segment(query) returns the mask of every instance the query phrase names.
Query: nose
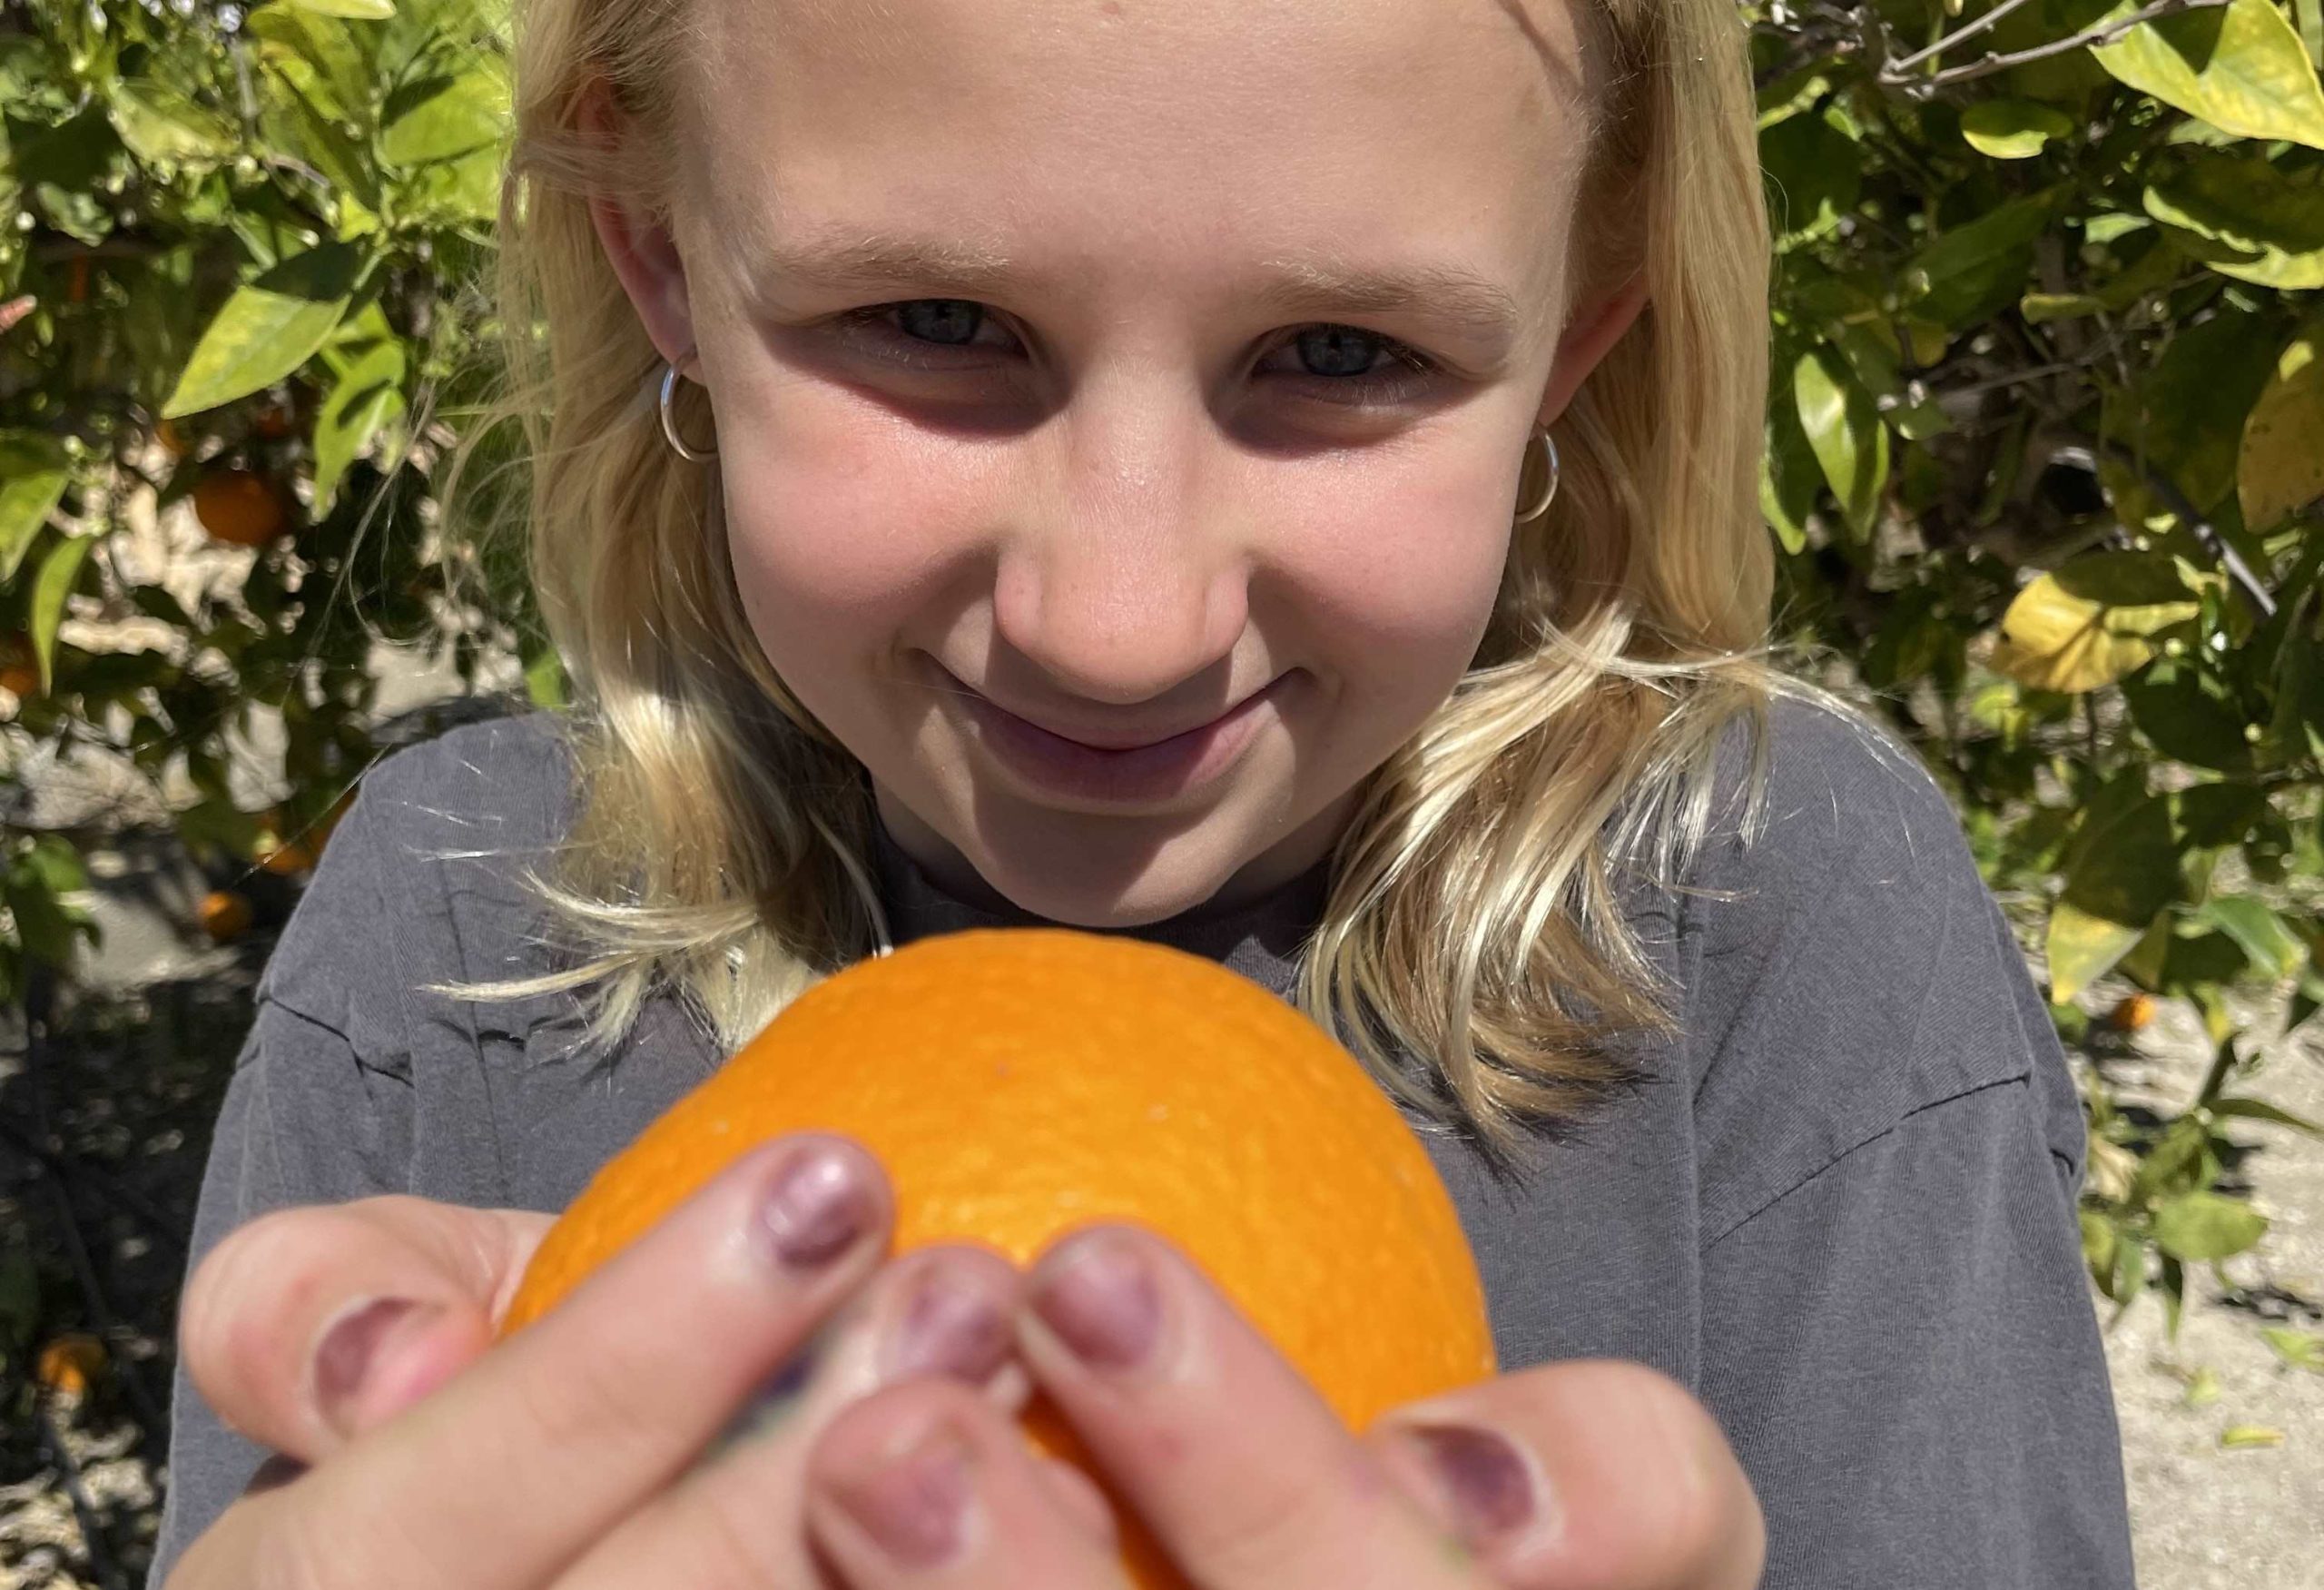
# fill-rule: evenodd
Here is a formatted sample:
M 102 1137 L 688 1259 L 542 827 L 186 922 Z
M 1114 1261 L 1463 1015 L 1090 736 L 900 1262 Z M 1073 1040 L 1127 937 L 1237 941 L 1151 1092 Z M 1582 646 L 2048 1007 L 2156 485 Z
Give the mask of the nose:
M 1214 442 L 1203 423 L 1167 411 L 1134 416 L 1118 410 L 1108 416 L 1060 425 L 1048 433 L 1050 448 L 1002 544 L 993 595 L 1000 638 L 1045 671 L 1051 687 L 1087 700 L 1128 707 L 1160 697 L 1229 655 L 1246 621 L 1249 556 L 1231 513 L 1208 488 Z

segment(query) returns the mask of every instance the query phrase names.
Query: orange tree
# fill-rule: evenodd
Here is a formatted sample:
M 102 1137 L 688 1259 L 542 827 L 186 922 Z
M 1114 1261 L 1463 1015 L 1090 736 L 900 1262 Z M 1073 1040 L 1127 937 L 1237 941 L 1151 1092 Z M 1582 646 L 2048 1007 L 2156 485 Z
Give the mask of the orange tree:
M 1783 551 L 1783 634 L 1876 704 L 1955 793 L 1989 878 L 2039 944 L 2060 1024 L 2076 1033 L 2101 978 L 2199 1009 L 2217 1053 L 2200 1099 L 2159 1121 L 2120 1110 L 2094 1077 L 2085 1238 L 2096 1283 L 2123 1304 L 2155 1281 L 2176 1307 L 2188 1270 L 2248 1248 L 2264 1221 L 2221 1180 L 2236 1122 L 2286 1118 L 2250 1091 L 2252 1063 L 2280 1035 L 2238 1027 L 2232 988 L 2288 992 L 2294 1023 L 2322 1002 L 2324 665 L 2317 497 L 2324 486 L 2324 0 L 1749 0 L 1762 152 L 1779 250 L 1763 508 Z M 497 205 L 507 98 L 502 15 L 477 0 L 272 0 L 246 12 L 0 0 L 0 705 L 14 700 L 5 778 L 54 746 L 106 746 L 177 794 L 190 839 L 255 857 L 325 818 L 367 758 L 372 631 L 449 647 L 465 661 L 527 634 L 516 579 L 486 578 L 497 612 L 468 604 L 478 549 L 435 517 L 436 464 L 483 374 L 462 353 L 497 333 L 471 296 Z M 78 860 L 64 835 L 6 830 L 0 984 L 67 957 Z M 239 563 L 190 602 L 134 553 L 141 509 L 182 499 Z M 224 776 L 229 732 L 261 703 L 284 715 L 286 795 L 245 811 Z M 99 646 L 104 619 L 147 619 L 146 644 Z M 527 676 L 553 696 L 555 661 L 531 654 Z

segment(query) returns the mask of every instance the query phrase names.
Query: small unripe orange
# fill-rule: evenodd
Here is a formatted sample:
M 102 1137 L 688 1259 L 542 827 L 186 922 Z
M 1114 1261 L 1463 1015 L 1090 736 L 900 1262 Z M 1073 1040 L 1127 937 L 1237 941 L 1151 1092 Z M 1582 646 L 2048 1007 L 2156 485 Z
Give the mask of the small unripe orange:
M 2143 992 L 2136 992 L 2124 997 L 2113 1007 L 2109 1015 L 2109 1022 L 2116 1031 L 2128 1033 L 2142 1031 L 2152 1023 L 2156 1012 L 2156 1002 L 2152 995 Z
M 199 905 L 197 914 L 201 925 L 214 943 L 224 943 L 239 936 L 251 926 L 253 917 L 252 904 L 246 896 L 235 891 L 213 891 L 205 896 Z

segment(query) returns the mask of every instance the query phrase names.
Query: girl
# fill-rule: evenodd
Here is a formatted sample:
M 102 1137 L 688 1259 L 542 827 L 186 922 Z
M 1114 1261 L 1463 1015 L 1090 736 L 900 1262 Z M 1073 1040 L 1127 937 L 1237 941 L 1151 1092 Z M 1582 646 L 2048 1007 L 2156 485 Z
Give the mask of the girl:
M 1729 0 L 534 0 L 519 22 L 517 163 L 501 238 L 518 412 L 532 417 L 534 572 L 582 708 L 464 730 L 377 768 L 279 949 L 220 1124 L 197 1226 L 159 1585 L 1093 1587 L 1116 1584 L 1108 1506 L 1085 1479 L 1023 1458 L 1006 1421 L 1032 1384 L 1050 1391 L 1193 1582 L 1212 1590 L 1341 1586 L 1740 1586 L 2120 1588 L 2131 1583 L 2116 1431 L 2073 1229 L 2083 1129 L 2042 1002 L 1935 788 L 1903 755 L 1763 666 L 1771 556 L 1753 503 L 1765 377 L 1767 246 L 1740 29 Z M 1334 1027 L 1425 1133 L 1481 1259 L 1504 1375 L 1351 1437 L 1174 1249 L 1120 1226 L 1068 1239 L 1025 1275 L 970 1247 L 880 1264 L 890 1194 L 860 1149 L 806 1136 L 746 1159 L 550 1322 L 481 1354 L 547 1213 L 808 983 L 863 954 L 958 927 L 1032 921 L 1140 934 L 1222 959 Z M 778 1412 L 728 1446 L 715 1438 L 771 1378 Z

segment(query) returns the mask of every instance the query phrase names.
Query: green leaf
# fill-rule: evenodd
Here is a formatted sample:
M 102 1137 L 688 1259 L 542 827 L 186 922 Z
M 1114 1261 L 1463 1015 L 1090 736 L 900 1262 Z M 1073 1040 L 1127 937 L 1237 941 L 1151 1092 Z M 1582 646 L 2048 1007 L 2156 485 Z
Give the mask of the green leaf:
M 290 5 L 314 15 L 358 20 L 381 20 L 393 16 L 397 11 L 392 0 L 284 0 Z
M 1819 115 L 1796 115 L 1769 126 L 1758 138 L 1762 171 L 1773 190 L 1768 207 L 1775 224 L 1777 248 L 1780 252 L 1830 232 L 1856 202 L 1860 193 L 1863 153 L 1859 145 Z
M 162 412 L 174 419 L 241 398 L 292 373 L 324 342 L 345 311 L 366 258 L 356 245 L 331 242 L 290 257 L 235 291 L 204 331 Z
M 1793 370 L 1794 400 L 1803 431 L 1849 527 L 1860 539 L 1867 537 L 1876 518 L 1888 471 L 1888 436 L 1871 397 L 1856 382 L 1834 351 L 1819 347 L 1801 356 Z
M 2270 0 L 2233 0 L 2230 5 L 2188 11 L 2134 27 L 2115 43 L 2090 53 L 2116 79 L 2234 134 L 2261 140 L 2281 139 L 2324 149 L 2324 91 L 2298 36 Z M 2107 16 L 2125 17 L 2139 9 L 2138 0 L 2122 0 Z
M 2153 218 L 2218 246 L 2189 248 L 2219 272 L 2260 284 L 2288 289 L 2324 287 L 2324 185 L 2313 172 L 2290 174 L 2259 156 L 2205 151 L 2143 189 L 2142 206 Z
M 2246 1424 L 2232 1426 L 2221 1432 L 2218 1445 L 2224 1449 L 2270 1448 L 2282 1446 L 2286 1438 L 2284 1431 L 2273 1427 Z
M 2249 410 L 2272 378 L 2282 346 L 2281 322 L 2274 316 L 2249 312 L 2230 305 L 2206 320 L 2177 331 L 2138 391 L 2136 435 L 2123 439 L 2145 453 L 2151 464 L 2169 475 L 2199 511 L 2211 512 L 2235 488 L 2241 434 Z
M 2163 755 L 2191 765 L 2226 772 L 2247 772 L 2252 761 L 2242 704 L 2230 686 L 2191 654 L 2182 658 L 2160 657 L 2121 683 L 2124 701 L 2137 727 Z
M 507 130 L 511 108 L 508 82 L 498 71 L 478 68 L 455 77 L 433 77 L 399 88 L 382 107 L 382 130 L 378 147 L 382 163 L 407 167 L 451 159 L 498 144 Z
M 2272 1350 L 2290 1368 L 2324 1374 L 2324 1334 L 2297 1330 L 2284 1328 L 2262 1328 L 2260 1333 Z
M 566 706 L 567 694 L 562 659 L 553 647 L 545 647 L 524 664 L 524 676 L 528 696 L 535 706 L 545 710 L 554 710 Z
M 2245 525 L 2254 528 L 2270 528 L 2324 496 L 2324 318 L 2309 321 L 2278 356 L 2274 375 L 2244 420 L 2238 466 L 2238 492 Z
M 2103 551 L 2076 558 L 2022 588 L 2005 612 L 1991 661 L 1994 669 L 2039 688 L 2076 694 L 2110 684 L 2135 671 L 2157 655 L 2150 638 L 2162 630 L 2198 617 L 2202 607 L 2170 558 L 2155 554 Z
M 110 95 L 112 120 L 123 143 L 141 158 L 154 164 L 213 164 L 232 155 L 236 147 L 236 133 L 225 118 L 166 84 L 144 78 L 127 78 L 113 84 Z
M 2068 846 L 2063 885 L 2048 923 L 2046 950 L 2053 1002 L 2067 1002 L 2125 955 L 2168 905 L 2184 892 L 2179 864 L 2181 842 L 2170 797 L 2131 794 L 2123 805 L 2113 795 L 2093 805 Z
M 1817 459 L 1799 420 L 1796 403 L 1777 401 L 1768 404 L 1760 473 L 1760 500 L 1763 512 L 1786 552 L 1797 554 L 1807 547 L 1807 527 L 1822 481 Z
M 12 870 L 0 892 L 15 921 L 17 942 L 34 959 L 62 969 L 71 964 L 75 935 L 74 921 L 43 881 L 23 869 Z
M 32 432 L 0 433 L 0 585 L 14 578 L 23 558 L 59 502 L 70 479 L 70 459 L 61 443 L 52 437 Z
M 57 632 L 69 597 L 95 537 L 85 536 L 64 538 L 48 551 L 34 578 L 28 607 L 28 625 L 34 646 L 43 690 L 52 687 L 54 655 Z
M 2029 323 L 2038 324 L 2103 312 L 2110 307 L 2106 301 L 2093 295 L 2074 293 L 2060 294 L 2028 292 L 2022 296 L 2018 304 L 2019 312 Z
M 338 486 L 349 464 L 362 453 L 386 421 L 407 409 L 402 386 L 407 370 L 403 345 L 390 334 L 371 341 L 337 375 L 318 413 L 315 431 L 314 516 L 319 519 L 329 511 Z
M 2246 1098 L 2232 1098 L 2215 1101 L 2210 1107 L 2215 1116 L 2257 1120 L 2285 1126 L 2314 1136 L 2324 1137 L 2324 1126 L 2260 1100 Z
M 1970 105 L 1960 116 L 1963 137 L 1976 150 L 1996 159 L 2023 159 L 2037 155 L 2049 142 L 2067 136 L 2075 128 L 2073 119 L 2053 106 L 2027 99 L 1995 99 Z
M 2156 1241 L 2164 1252 L 2183 1261 L 2217 1261 L 2250 1249 L 2270 1227 L 2267 1219 L 2240 1201 L 2211 1191 L 2200 1190 L 2181 1194 L 2157 1208 L 2153 1226 Z
M 1907 263 L 1903 273 L 1907 301 L 1916 314 L 1950 329 L 1959 329 L 1989 317 L 2019 298 L 2031 268 L 2034 242 L 2053 221 L 2056 188 L 2005 202 L 1974 221 L 1951 229 L 1925 246 Z
M 2271 977 L 2290 976 L 2307 956 L 2307 946 L 2264 902 L 2246 894 L 2209 899 L 2191 914 L 2189 920 L 2218 927 L 2236 942 L 2255 966 Z
M 21 864 L 55 894 L 70 894 L 88 887 L 87 873 L 73 843 L 60 835 L 49 834 L 37 836 L 23 856 Z

